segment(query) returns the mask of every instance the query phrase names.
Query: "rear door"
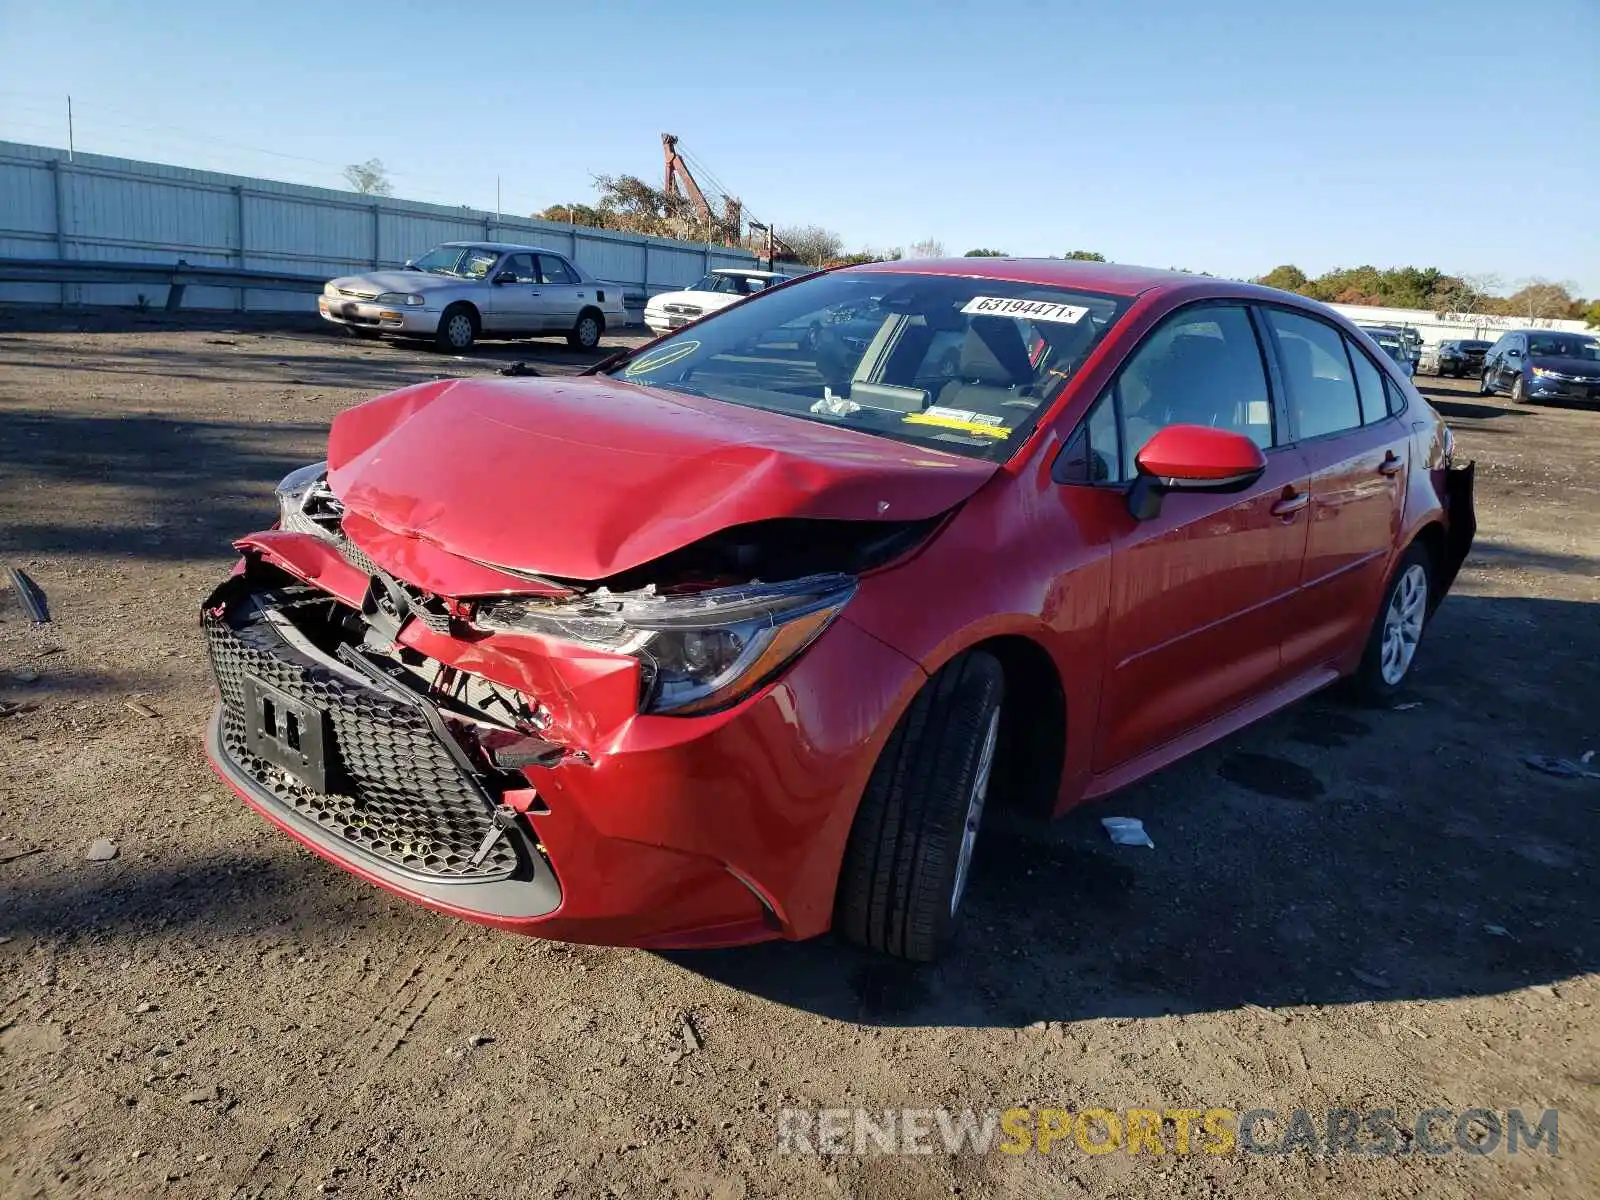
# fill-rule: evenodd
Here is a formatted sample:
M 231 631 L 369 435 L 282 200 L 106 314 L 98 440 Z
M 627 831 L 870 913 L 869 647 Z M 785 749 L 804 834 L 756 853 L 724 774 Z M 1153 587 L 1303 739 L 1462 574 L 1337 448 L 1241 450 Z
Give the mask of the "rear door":
M 1284 646 L 1284 666 L 1291 674 L 1338 661 L 1364 640 L 1374 617 L 1400 527 L 1410 455 L 1410 432 L 1400 414 L 1391 412 L 1382 364 L 1333 324 L 1297 310 L 1268 307 L 1263 310 L 1283 381 L 1290 429 L 1307 469 L 1303 487 L 1309 498 L 1307 540 L 1297 596 Z M 1391 383 L 1396 397 L 1404 394 Z
M 542 290 L 546 298 L 550 329 L 569 329 L 575 325 L 579 311 L 592 297 L 592 288 L 584 283 L 568 263 L 558 255 L 541 253 L 538 257 Z
M 1130 357 L 1082 426 L 1098 446 L 1091 458 L 1090 482 L 1124 486 L 1135 474 L 1134 456 L 1157 430 L 1173 423 L 1230 428 L 1252 438 L 1266 451 L 1267 471 L 1247 492 L 1230 494 L 1174 493 L 1165 495 L 1159 515 L 1143 522 L 1121 513 L 1112 540 L 1112 577 L 1106 666 L 1093 769 L 1101 774 L 1186 732 L 1271 686 L 1280 676 L 1286 610 L 1297 586 L 1308 527 L 1296 483 L 1306 472 L 1298 453 L 1282 438 L 1261 344 L 1248 307 L 1235 303 L 1207 303 L 1181 309 L 1156 327 Z

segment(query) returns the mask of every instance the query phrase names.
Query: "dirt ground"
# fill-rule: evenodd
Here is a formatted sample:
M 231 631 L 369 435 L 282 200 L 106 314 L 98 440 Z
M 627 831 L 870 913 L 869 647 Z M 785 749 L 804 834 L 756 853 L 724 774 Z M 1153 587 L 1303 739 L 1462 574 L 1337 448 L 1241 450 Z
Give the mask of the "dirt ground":
M 437 375 L 477 375 L 522 358 L 544 373 L 578 370 L 584 360 L 557 344 L 486 348 L 464 360 L 294 328 L 225 321 L 179 329 L 137 316 L 57 316 L 0 311 L 0 565 L 22 565 L 48 592 L 53 622 L 36 630 L 12 595 L 0 590 L 0 700 L 24 707 L 0 720 L 0 1196 L 847 1197 L 1307 1196 L 1578 1197 L 1600 1195 L 1599 781 L 1540 775 L 1522 759 L 1600 749 L 1600 413 L 1481 400 L 1468 385 L 1421 379 L 1479 466 L 1480 540 L 1453 594 L 1438 615 L 1403 703 L 1379 713 L 1318 696 L 1129 790 L 1047 827 L 1010 823 L 987 829 L 961 944 L 938 969 L 908 970 L 825 940 L 712 953 L 664 954 L 558 945 L 496 933 L 408 906 L 311 857 L 243 808 L 210 774 L 200 744 L 213 693 L 196 624 L 197 603 L 230 564 L 229 538 L 269 522 L 273 482 L 320 452 L 330 417 L 369 395 Z M 1396 1108 L 1403 1127 L 1423 1108 L 1559 1109 L 1560 1153 L 1367 1157 L 1085 1153 L 817 1157 L 777 1153 L 777 1112 L 784 1107 L 1005 1107 Z M 1100 816 L 1142 817 L 1156 849 L 1109 845 Z M 96 838 L 117 844 L 110 862 L 86 857 Z

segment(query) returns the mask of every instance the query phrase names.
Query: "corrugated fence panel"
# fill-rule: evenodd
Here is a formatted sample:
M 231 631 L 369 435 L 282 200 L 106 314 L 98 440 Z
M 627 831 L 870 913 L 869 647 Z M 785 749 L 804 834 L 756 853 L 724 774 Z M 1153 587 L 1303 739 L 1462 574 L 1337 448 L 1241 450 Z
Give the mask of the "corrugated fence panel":
M 0 141 L 0 256 L 160 263 L 185 261 L 331 277 L 381 266 L 397 266 L 443 241 L 480 239 L 531 244 L 566 254 L 597 278 L 639 296 L 686 286 L 715 266 L 753 266 L 755 258 L 744 252 L 469 209 L 386 198 L 89 154 L 67 155 L 52 148 Z M 0 301 L 131 305 L 140 301 L 141 287 L 93 284 L 73 285 L 0 284 Z M 314 309 L 314 297 L 272 291 L 190 287 L 184 298 L 185 306 L 297 311 Z M 166 296 L 144 295 L 145 302 L 159 306 Z

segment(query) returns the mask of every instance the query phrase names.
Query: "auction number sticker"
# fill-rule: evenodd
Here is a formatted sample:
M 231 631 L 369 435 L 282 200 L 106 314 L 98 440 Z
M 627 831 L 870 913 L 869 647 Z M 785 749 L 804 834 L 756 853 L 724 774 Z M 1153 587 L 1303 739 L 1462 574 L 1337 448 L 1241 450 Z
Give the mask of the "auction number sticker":
M 624 375 L 630 377 L 647 374 L 678 362 L 691 355 L 700 348 L 702 343 L 696 339 L 665 346 L 624 367 Z
M 961 309 L 963 314 L 1001 317 L 1022 318 L 1035 322 L 1050 322 L 1076 324 L 1089 314 L 1090 310 L 1086 307 L 1062 303 L 998 297 L 976 296 Z

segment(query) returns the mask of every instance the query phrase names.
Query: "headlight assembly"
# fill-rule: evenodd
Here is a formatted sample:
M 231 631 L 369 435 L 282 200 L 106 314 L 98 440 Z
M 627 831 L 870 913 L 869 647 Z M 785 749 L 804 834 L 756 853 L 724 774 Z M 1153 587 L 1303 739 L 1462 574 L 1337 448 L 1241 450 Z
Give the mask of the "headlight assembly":
M 279 528 L 286 531 L 304 533 L 330 540 L 337 536 L 338 521 L 342 514 L 342 506 L 329 489 L 326 481 L 327 462 L 316 462 L 291 472 L 280 481 L 275 490 L 279 508 Z
M 830 625 L 857 589 L 854 576 L 827 573 L 781 583 L 716 588 L 688 595 L 659 596 L 651 592 L 618 595 L 601 591 L 578 600 L 555 604 L 534 598 L 487 602 L 476 612 L 473 623 L 484 629 L 535 634 L 635 657 L 640 662 L 642 712 L 697 716 L 729 707 L 771 680 L 800 654 Z
M 425 298 L 419 294 L 410 294 L 394 292 L 387 292 L 377 296 L 373 303 L 413 307 L 419 307 L 425 304 Z
M 340 291 L 333 281 L 329 281 L 325 286 L 323 290 L 324 294 L 328 296 L 336 296 L 340 295 Z

